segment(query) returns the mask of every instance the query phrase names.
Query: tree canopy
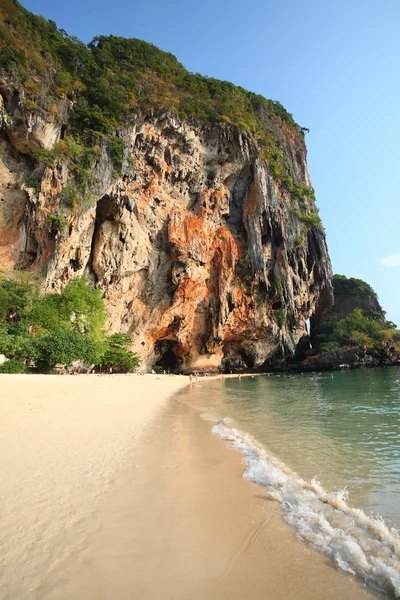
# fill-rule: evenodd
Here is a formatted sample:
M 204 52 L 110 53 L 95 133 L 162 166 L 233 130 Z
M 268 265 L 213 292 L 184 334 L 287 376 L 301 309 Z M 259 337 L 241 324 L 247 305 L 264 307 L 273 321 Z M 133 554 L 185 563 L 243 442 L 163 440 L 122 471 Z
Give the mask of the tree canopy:
M 108 337 L 103 329 L 106 321 L 106 313 L 100 290 L 93 288 L 88 278 L 78 278 L 70 280 L 61 294 L 51 293 L 40 295 L 36 286 L 27 280 L 16 277 L 3 277 L 0 281 L 0 353 L 10 359 L 0 366 L 0 372 L 11 372 L 24 371 L 28 365 L 42 372 L 48 372 L 58 364 L 69 366 L 77 360 L 87 366 L 95 365 L 99 368 L 112 368 L 119 372 L 129 372 L 141 363 L 136 355 L 128 349 L 132 342 L 128 334 L 114 334 Z

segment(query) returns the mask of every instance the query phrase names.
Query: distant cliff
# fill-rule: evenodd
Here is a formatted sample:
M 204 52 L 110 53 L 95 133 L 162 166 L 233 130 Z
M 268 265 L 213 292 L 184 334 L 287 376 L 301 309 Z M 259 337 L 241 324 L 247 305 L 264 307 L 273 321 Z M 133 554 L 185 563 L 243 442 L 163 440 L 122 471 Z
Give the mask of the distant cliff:
M 331 304 L 331 269 L 324 232 L 317 211 L 307 167 L 304 132 L 281 105 L 224 82 L 188 73 L 174 57 L 142 41 L 100 36 L 88 47 L 57 29 L 54 23 L 27 13 L 17 2 L 2 0 L 0 34 L 0 269 L 32 270 L 42 275 L 44 291 L 60 291 L 70 279 L 86 273 L 105 296 L 110 330 L 128 332 L 145 366 L 157 365 L 183 371 L 265 367 L 295 354 L 298 342 L 306 335 L 306 321 Z
M 382 366 L 400 364 L 400 333 L 393 322 L 386 320 L 384 312 L 379 302 L 376 294 L 369 284 L 360 279 L 350 278 L 340 275 L 333 276 L 334 304 L 329 307 L 321 307 L 316 319 L 312 318 L 311 329 L 311 340 L 307 335 L 300 343 L 297 350 L 297 359 L 302 361 L 296 366 L 301 369 L 328 369 L 341 367 Z

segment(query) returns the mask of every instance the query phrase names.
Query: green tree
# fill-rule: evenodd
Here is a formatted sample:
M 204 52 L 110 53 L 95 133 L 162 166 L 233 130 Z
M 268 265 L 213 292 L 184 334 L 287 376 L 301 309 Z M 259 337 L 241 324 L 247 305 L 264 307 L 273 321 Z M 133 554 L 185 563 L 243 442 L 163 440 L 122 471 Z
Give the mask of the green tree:
M 83 335 L 77 331 L 65 329 L 61 327 L 42 337 L 35 338 L 36 360 L 38 367 L 42 370 L 48 371 L 57 364 L 62 364 L 68 367 L 74 362 L 80 360 L 87 364 L 94 364 L 98 361 L 104 349 L 101 343 L 89 336 Z
M 135 353 L 126 348 L 133 343 L 129 335 L 117 333 L 106 338 L 106 349 L 101 361 L 100 368 L 104 369 L 108 369 L 112 368 L 114 372 L 126 373 L 132 371 L 140 364 L 140 360 Z
M 42 330 L 52 331 L 62 324 L 65 329 L 75 330 L 81 333 L 90 335 L 97 339 L 102 337 L 102 328 L 105 322 L 106 315 L 104 304 L 100 290 L 94 289 L 89 279 L 83 277 L 70 280 L 61 294 L 47 294 L 37 299 L 33 306 L 28 318 L 31 325 L 38 331 Z
M 37 293 L 37 291 L 34 285 L 28 281 L 20 280 L 15 278 L 5 277 L 0 280 L 0 323 L 3 321 L 18 321 L 24 318 L 28 312 L 33 299 Z

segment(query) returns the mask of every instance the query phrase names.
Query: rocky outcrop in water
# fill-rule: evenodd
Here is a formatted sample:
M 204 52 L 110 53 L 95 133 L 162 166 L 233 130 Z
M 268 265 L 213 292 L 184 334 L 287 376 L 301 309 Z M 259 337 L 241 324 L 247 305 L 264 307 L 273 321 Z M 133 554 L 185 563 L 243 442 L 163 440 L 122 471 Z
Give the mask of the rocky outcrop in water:
M 321 305 L 320 309 L 312 319 L 311 326 L 311 337 L 306 336 L 299 342 L 294 360 L 282 363 L 283 368 L 296 368 L 300 370 L 320 370 L 344 368 L 387 366 L 400 364 L 400 333 L 393 322 L 387 320 L 376 294 L 369 284 L 361 280 L 336 274 L 333 278 L 334 304 L 329 307 Z

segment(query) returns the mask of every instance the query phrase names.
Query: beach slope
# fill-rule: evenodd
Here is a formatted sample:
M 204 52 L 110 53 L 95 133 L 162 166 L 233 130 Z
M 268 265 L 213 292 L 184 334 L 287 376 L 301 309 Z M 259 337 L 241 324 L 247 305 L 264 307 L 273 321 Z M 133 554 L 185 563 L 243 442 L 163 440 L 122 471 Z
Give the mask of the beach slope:
M 129 461 L 143 435 L 169 397 L 188 383 L 188 378 L 183 376 L 134 375 L 92 376 L 0 375 L 0 597 L 4 600 L 36 597 L 35 592 L 44 575 L 54 569 L 85 546 L 89 532 L 97 527 L 95 514 L 104 499 L 112 495 L 119 472 Z

